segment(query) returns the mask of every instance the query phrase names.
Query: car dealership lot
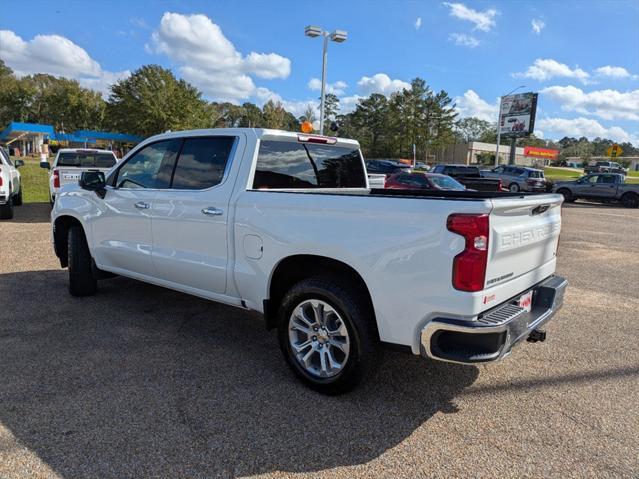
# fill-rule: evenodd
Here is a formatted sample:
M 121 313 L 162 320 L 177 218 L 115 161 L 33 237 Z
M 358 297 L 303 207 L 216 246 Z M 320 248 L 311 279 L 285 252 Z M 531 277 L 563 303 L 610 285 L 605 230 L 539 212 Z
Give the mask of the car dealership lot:
M 266 332 L 258 316 L 168 290 L 122 278 L 101 282 L 97 296 L 77 299 L 68 295 L 66 272 L 59 269 L 51 247 L 48 204 L 27 204 L 16 210 L 15 219 L 0 226 L 0 477 L 180 477 L 325 475 L 332 477 L 505 476 L 634 477 L 639 470 L 639 336 L 637 325 L 639 270 L 639 210 L 578 203 L 564 207 L 558 271 L 570 281 L 563 310 L 549 325 L 546 343 L 524 344 L 499 364 L 475 367 L 436 363 L 389 350 L 375 382 L 341 397 L 327 397 L 311 392 L 295 380 L 284 366 L 274 332 Z

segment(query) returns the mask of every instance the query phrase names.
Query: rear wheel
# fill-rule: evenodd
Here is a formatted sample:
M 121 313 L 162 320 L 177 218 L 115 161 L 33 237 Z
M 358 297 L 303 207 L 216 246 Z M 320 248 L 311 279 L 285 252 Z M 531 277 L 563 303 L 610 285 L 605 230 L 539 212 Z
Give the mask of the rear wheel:
M 626 193 L 622 196 L 621 200 L 624 207 L 631 208 L 635 208 L 639 207 L 639 195 L 632 193 Z
M 68 231 L 68 261 L 69 283 L 69 291 L 72 296 L 86 296 L 93 295 L 97 289 L 97 282 L 92 271 L 92 260 L 85 235 L 81 226 L 76 225 L 70 227 Z
M 279 311 L 278 334 L 281 349 L 287 362 L 295 374 L 309 387 L 324 394 L 340 394 L 350 390 L 372 373 L 381 360 L 381 350 L 370 306 L 362 293 L 332 277 L 316 277 L 301 281 L 291 288 L 283 300 Z
M 556 192 L 560 194 L 564 197 L 564 201 L 567 202 L 573 202 L 574 200 L 573 196 L 570 190 L 564 188 L 559 190 Z
M 520 188 L 518 184 L 516 183 L 512 183 L 509 187 L 509 191 L 511 192 L 515 192 L 515 193 L 520 191 Z
M 15 206 L 21 206 L 23 203 L 22 187 L 21 186 L 20 190 L 17 195 L 14 196 L 13 202 Z
M 13 197 L 9 197 L 4 205 L 0 205 L 0 219 L 12 219 L 14 215 Z

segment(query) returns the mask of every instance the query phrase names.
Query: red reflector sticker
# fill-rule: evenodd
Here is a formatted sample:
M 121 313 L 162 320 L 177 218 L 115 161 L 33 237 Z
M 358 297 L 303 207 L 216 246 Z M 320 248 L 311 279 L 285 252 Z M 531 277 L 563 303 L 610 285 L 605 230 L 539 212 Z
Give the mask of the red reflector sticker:
M 525 294 L 520 297 L 518 303 L 520 307 L 525 309 L 526 311 L 531 312 L 533 291 L 529 291 L 529 292 Z

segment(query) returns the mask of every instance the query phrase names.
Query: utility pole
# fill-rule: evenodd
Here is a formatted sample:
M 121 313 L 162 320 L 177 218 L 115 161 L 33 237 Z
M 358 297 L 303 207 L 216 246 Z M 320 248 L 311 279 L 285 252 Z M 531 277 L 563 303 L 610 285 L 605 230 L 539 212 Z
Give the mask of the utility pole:
M 511 140 L 510 150 L 509 157 L 509 162 L 510 166 L 515 164 L 516 146 L 516 139 L 514 136 Z

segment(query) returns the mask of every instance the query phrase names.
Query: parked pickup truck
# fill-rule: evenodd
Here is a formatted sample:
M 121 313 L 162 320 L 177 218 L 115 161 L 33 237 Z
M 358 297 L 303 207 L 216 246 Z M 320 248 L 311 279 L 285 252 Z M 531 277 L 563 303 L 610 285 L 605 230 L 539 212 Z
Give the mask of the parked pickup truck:
M 56 155 L 52 165 L 47 160 L 40 163 L 41 167 L 50 170 L 49 181 L 49 202 L 53 204 L 60 187 L 68 183 L 77 183 L 82 172 L 91 169 L 97 169 L 105 172 L 115 165 L 117 161 L 115 154 L 109 150 L 85 149 L 68 148 L 59 150 Z
M 8 153 L 4 148 L 0 146 L 0 219 L 12 219 L 14 214 L 14 206 L 18 206 L 22 205 L 23 199 L 23 191 L 21 179 L 21 175 L 18 168 L 24 165 L 24 161 L 19 159 L 13 162 Z
M 464 165 L 458 164 L 438 164 L 430 170 L 431 173 L 444 174 L 452 177 L 468 189 L 479 191 L 495 192 L 502 191 L 502 182 L 500 179 L 486 178 L 482 177 L 480 170 L 477 166 Z
M 369 189 L 363 160 L 357 141 L 272 130 L 236 128 L 175 132 L 154 136 L 141 143 L 108 172 L 84 171 L 78 184 L 63 185 L 52 211 L 53 243 L 62 268 L 68 266 L 70 294 L 81 297 L 96 293 L 97 280 L 114 273 L 264 314 L 266 328 L 277 328 L 281 351 L 294 373 L 311 388 L 330 394 L 347 391 L 379 364 L 383 344 L 391 344 L 434 359 L 459 363 L 481 363 L 503 358 L 519 341 L 544 339 L 540 329 L 561 307 L 567 281 L 554 275 L 561 222 L 561 195 Z
M 639 184 L 629 184 L 625 183 L 625 176 L 621 174 L 607 173 L 601 173 L 597 174 L 590 174 L 573 181 L 556 181 L 552 190 L 564 196 L 565 201 L 572 202 L 578 199 L 585 199 L 593 201 L 612 202 L 621 202 L 625 207 L 634 208 L 639 207 Z

